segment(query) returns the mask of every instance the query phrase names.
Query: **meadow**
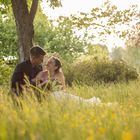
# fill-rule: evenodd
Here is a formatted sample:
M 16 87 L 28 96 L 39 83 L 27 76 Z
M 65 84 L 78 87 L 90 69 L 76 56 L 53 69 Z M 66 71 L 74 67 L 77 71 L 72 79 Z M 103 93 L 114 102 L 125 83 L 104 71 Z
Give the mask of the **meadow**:
M 69 16 L 63 14 L 56 18 L 50 18 L 50 12 L 45 13 L 45 9 L 53 8 L 52 14 L 54 15 L 54 7 L 64 8 L 61 2 L 66 0 L 43 0 L 42 2 L 37 0 L 0 0 L 0 140 L 140 140 L 140 81 L 139 77 L 140 71 L 140 21 L 139 19 L 140 15 L 139 2 L 135 0 L 127 3 L 125 0 L 120 1 L 108 0 L 102 0 L 102 5 L 95 6 L 101 2 L 93 0 L 93 5 L 87 2 L 78 3 L 71 0 L 72 4 L 68 4 L 66 12 L 78 5 L 82 11 L 78 11 L 74 14 L 70 13 Z M 54 55 L 62 60 L 64 74 L 67 84 L 72 87 L 67 87 L 65 94 L 73 94 L 88 99 L 95 96 L 100 98 L 102 103 L 97 105 L 93 104 L 86 104 L 82 102 L 75 102 L 71 100 L 56 101 L 51 95 L 51 92 L 39 91 L 41 96 L 41 102 L 31 90 L 27 91 L 23 97 L 13 99 L 9 93 L 10 81 L 13 71 L 17 63 L 21 62 L 29 58 L 31 45 L 38 45 L 44 49 L 47 53 L 47 57 Z M 83 8 L 88 5 L 91 6 L 86 13 Z M 119 9 L 123 6 L 127 6 L 127 9 Z M 60 13 L 56 11 L 58 15 Z
M 96 105 L 85 105 L 81 103 L 75 103 L 71 101 L 66 101 L 60 102 L 56 101 L 52 98 L 48 97 L 40 102 L 33 96 L 29 96 L 30 92 L 29 94 L 23 98 L 19 98 L 19 100 L 22 105 L 22 107 L 19 105 L 14 105 L 11 96 L 8 95 L 8 87 L 0 87 L 0 140 L 64 140 L 139 140 L 140 138 L 140 81 L 132 81 L 134 82 L 115 84 L 107 84 L 95 85 L 91 86 L 81 85 L 75 85 L 66 89 L 66 94 L 72 94 L 77 95 L 84 98 L 89 98 L 95 96 L 100 98 L 104 104 L 111 102 L 112 103 L 117 102 L 117 105 L 104 106 Z

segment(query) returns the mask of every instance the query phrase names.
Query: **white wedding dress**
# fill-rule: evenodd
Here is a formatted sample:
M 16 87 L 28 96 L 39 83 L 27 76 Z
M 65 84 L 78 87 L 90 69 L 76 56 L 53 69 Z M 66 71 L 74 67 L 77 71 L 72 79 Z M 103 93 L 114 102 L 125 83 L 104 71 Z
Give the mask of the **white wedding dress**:
M 85 99 L 81 97 L 77 96 L 67 93 L 66 93 L 63 91 L 56 91 L 52 93 L 52 95 L 55 99 L 57 101 L 73 101 L 79 103 L 86 103 L 98 105 L 102 103 L 101 102 L 100 98 L 96 97 L 93 97 L 89 99 Z
M 89 99 L 85 99 L 81 97 L 68 93 L 65 92 L 61 90 L 58 90 L 62 88 L 59 88 L 59 85 L 57 91 L 55 88 L 54 92 L 51 93 L 51 97 L 52 97 L 57 101 L 61 101 L 59 102 L 64 101 L 72 101 L 78 103 L 83 103 L 95 105 L 104 105 L 111 106 L 115 103 L 102 103 L 100 98 L 96 97 L 95 96 Z M 44 81 L 43 83 L 43 84 L 48 83 L 48 80 L 45 81 L 44 80 L 44 79 L 39 78 L 39 80 L 40 80 Z M 55 82 L 53 86 L 53 82 L 51 83 L 53 87 L 54 86 L 56 86 L 56 82 Z M 39 85 L 42 86 L 42 84 Z

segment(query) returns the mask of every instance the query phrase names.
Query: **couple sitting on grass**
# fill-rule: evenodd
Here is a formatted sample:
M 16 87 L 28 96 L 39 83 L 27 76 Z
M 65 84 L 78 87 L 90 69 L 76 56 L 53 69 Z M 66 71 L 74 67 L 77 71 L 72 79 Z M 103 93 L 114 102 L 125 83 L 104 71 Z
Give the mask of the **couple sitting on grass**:
M 54 91 L 51 93 L 54 98 L 58 101 L 69 99 L 70 100 L 78 102 L 80 101 L 81 102 L 95 104 L 101 104 L 101 100 L 99 98 L 95 97 L 88 99 L 81 98 L 81 97 L 66 93 L 65 91 L 64 93 L 65 87 L 65 78 L 61 67 L 63 66 L 58 58 L 53 56 L 49 58 L 46 62 L 44 61 L 43 60 L 46 53 L 42 48 L 38 46 L 35 46 L 30 49 L 30 59 L 23 62 L 17 65 L 13 74 L 11 81 L 11 85 L 12 93 L 18 96 L 22 93 L 23 89 L 23 87 L 26 85 L 25 74 L 30 84 L 36 87 L 41 88 L 45 87 L 46 84 L 49 91 L 48 81 L 55 81 L 56 84 L 60 86 L 59 87 L 58 91 Z M 41 63 L 43 63 L 42 67 L 41 64 Z

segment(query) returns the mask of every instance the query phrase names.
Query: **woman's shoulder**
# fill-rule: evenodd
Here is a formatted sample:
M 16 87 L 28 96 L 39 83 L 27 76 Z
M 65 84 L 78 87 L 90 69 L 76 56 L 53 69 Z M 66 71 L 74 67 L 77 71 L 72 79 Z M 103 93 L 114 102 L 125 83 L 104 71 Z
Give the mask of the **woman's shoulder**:
M 61 69 L 58 73 L 58 75 L 63 76 L 64 76 L 64 74 L 62 70 Z
M 37 75 L 36 78 L 40 79 L 40 78 L 48 76 L 48 71 L 46 70 L 42 70 L 44 71 L 40 71 Z
M 55 77 L 58 79 L 60 79 L 64 78 L 64 75 L 62 71 L 61 71 L 57 73 Z

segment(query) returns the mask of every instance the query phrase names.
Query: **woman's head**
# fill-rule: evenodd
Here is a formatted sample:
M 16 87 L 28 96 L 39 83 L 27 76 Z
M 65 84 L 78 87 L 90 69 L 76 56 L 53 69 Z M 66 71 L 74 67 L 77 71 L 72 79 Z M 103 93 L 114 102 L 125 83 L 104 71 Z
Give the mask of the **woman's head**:
M 48 70 L 51 71 L 56 72 L 54 73 L 58 73 L 60 69 L 62 66 L 61 62 L 60 61 L 57 57 L 52 56 L 52 57 L 48 59 L 47 65 L 46 65 Z

